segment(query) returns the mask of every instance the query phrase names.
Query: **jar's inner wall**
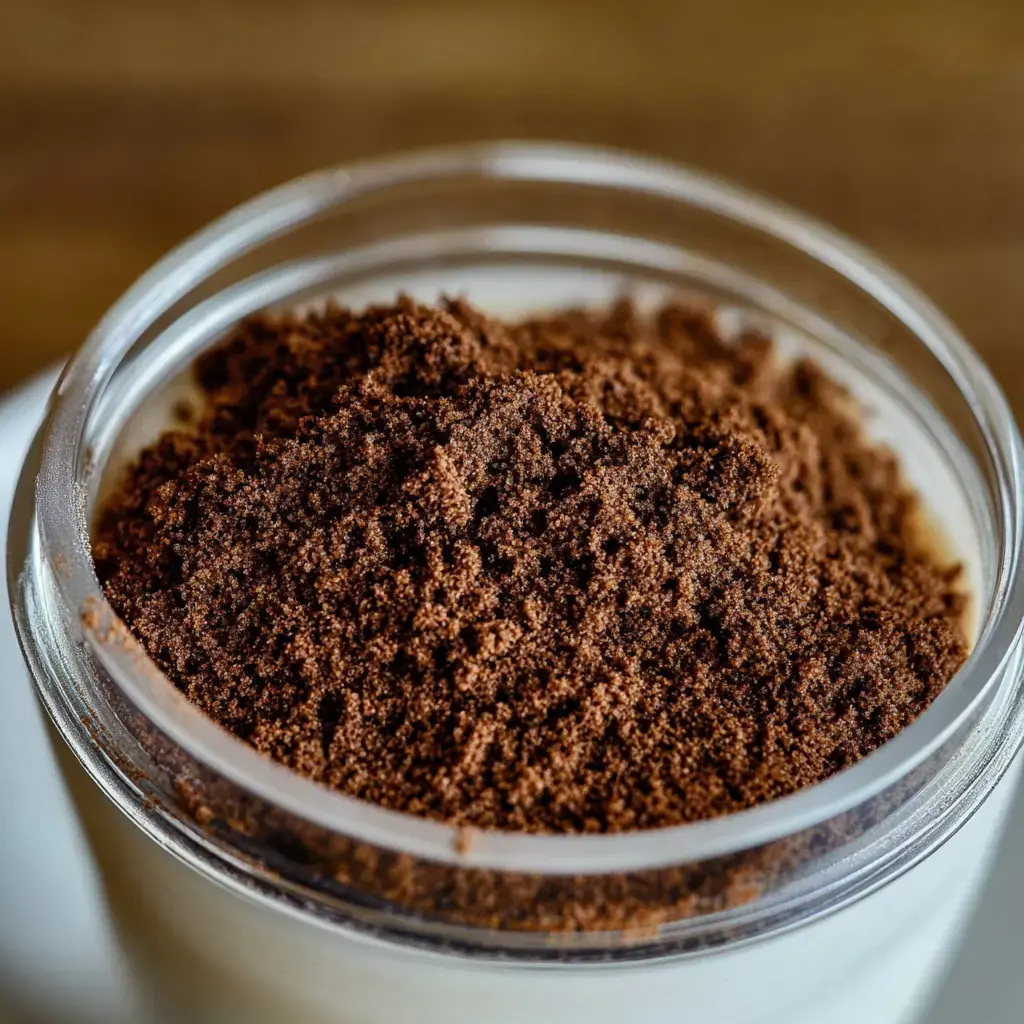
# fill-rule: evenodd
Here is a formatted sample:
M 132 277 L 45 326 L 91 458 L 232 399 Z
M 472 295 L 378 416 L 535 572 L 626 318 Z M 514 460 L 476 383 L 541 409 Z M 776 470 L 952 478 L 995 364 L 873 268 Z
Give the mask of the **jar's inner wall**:
M 203 401 L 193 382 L 188 364 L 198 353 L 219 341 L 234 319 L 265 308 L 300 312 L 329 300 L 358 310 L 371 304 L 392 302 L 401 293 L 430 304 L 445 295 L 464 297 L 490 315 L 511 320 L 575 306 L 599 308 L 627 295 L 644 311 L 673 300 L 713 302 L 720 331 L 727 338 L 753 326 L 774 339 L 780 362 L 808 356 L 848 389 L 859 406 L 868 437 L 899 455 L 905 477 L 922 501 L 921 531 L 938 558 L 963 565 L 962 587 L 970 596 L 964 627 L 972 641 L 977 636 L 979 617 L 991 579 L 986 579 L 983 537 L 971 496 L 975 470 L 959 442 L 928 401 L 888 358 L 870 349 L 825 320 L 775 293 L 766 308 L 764 291 L 753 282 L 747 293 L 736 275 L 692 257 L 688 260 L 701 274 L 678 273 L 672 280 L 654 279 L 640 267 L 571 266 L 522 255 L 511 261 L 485 265 L 442 261 L 400 272 L 307 284 L 294 295 L 285 294 L 295 275 L 296 265 L 262 274 L 242 288 L 235 301 L 208 300 L 186 324 L 176 323 L 124 369 L 124 382 L 115 381 L 94 419 L 101 428 L 93 445 L 94 472 L 89 499 L 92 515 L 121 477 L 126 465 L 165 430 L 179 424 L 181 403 L 194 407 Z M 328 258 L 310 269 L 317 275 L 329 274 L 334 261 Z M 147 352 L 157 359 L 147 367 Z M 161 375 L 160 367 L 175 370 Z

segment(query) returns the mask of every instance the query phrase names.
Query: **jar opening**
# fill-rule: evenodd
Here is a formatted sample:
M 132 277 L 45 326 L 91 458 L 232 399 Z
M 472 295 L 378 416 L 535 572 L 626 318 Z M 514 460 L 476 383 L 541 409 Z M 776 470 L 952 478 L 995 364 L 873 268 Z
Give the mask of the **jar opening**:
M 137 752 L 119 716 L 141 715 L 170 745 L 261 804 L 382 851 L 452 868 L 569 878 L 649 871 L 725 858 L 814 831 L 853 814 L 867 820 L 858 843 L 884 818 L 952 787 L 975 807 L 1020 740 L 1016 660 L 1024 600 L 1019 570 L 1021 442 L 1004 399 L 982 365 L 949 322 L 912 287 L 859 247 L 799 214 L 694 172 L 605 151 L 537 144 L 497 144 L 429 152 L 317 174 L 283 186 L 228 214 L 159 262 L 113 307 L 67 367 L 45 424 L 35 498 L 32 548 L 20 587 L 19 627 L 45 703 L 80 759 L 114 764 L 104 787 L 146 828 L 145 799 L 105 744 L 122 743 L 130 761 Z M 911 480 L 968 544 L 980 625 L 969 661 L 930 708 L 901 734 L 857 764 L 806 791 L 726 817 L 648 832 L 570 836 L 479 833 L 466 851 L 453 828 L 359 802 L 291 773 L 222 731 L 169 684 L 113 617 L 93 572 L 88 525 L 106 465 L 137 408 L 243 316 L 258 309 L 306 302 L 330 292 L 355 305 L 406 290 L 437 294 L 439 285 L 476 296 L 490 288 L 495 301 L 524 273 L 550 292 L 553 306 L 568 296 L 589 303 L 623 289 L 652 296 L 689 288 L 711 298 L 726 315 L 755 316 L 814 345 L 815 356 L 871 385 L 897 411 L 886 429 L 894 442 L 913 427 L 925 455 L 912 467 Z M 917 855 L 942 832 L 918 822 L 918 846 L 907 841 L 888 850 L 890 868 Z M 82 709 L 101 718 L 102 744 L 82 729 Z M 998 718 L 997 730 L 981 738 L 974 726 L 984 715 Z M 793 881 L 798 903 L 810 886 L 806 865 Z M 807 296 L 828 285 L 835 301 L 816 305 Z M 98 673 L 111 683 L 97 703 L 93 690 Z M 678 224 L 656 214 L 667 209 L 685 215 Z M 813 267 L 817 276 L 805 295 L 799 290 Z M 54 670 L 61 661 L 76 663 L 62 678 Z M 819 891 L 836 855 L 813 882 Z M 576 206 L 558 201 L 563 194 L 580 197 Z

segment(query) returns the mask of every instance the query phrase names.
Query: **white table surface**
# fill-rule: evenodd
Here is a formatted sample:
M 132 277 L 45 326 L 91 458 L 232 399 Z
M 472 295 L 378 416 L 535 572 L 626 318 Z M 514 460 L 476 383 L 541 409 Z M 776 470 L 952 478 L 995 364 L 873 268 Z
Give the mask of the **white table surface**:
M 133 1016 L 114 938 L 104 912 L 97 880 L 60 778 L 52 762 L 40 711 L 34 699 L 11 626 L 4 579 L 0 579 L 0 796 L 0 1020 L 94 1024 L 130 1021 Z M 1024 1013 L 1024 793 L 1018 799 L 997 864 L 958 955 L 922 1024 L 1020 1024 Z M 0 536 L 6 536 L 7 516 L 22 457 L 42 414 L 51 377 L 33 382 L 0 402 Z

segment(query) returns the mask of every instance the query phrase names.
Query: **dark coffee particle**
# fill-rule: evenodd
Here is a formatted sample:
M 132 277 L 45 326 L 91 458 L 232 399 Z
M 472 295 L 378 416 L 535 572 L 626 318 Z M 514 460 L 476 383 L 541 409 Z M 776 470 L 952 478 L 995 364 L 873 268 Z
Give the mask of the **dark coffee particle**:
M 816 783 L 873 751 L 922 713 L 967 654 L 955 570 L 938 564 L 917 540 L 915 502 L 892 455 L 866 443 L 849 396 L 811 363 L 777 368 L 768 339 L 750 335 L 728 345 L 703 312 L 669 306 L 648 322 L 623 303 L 605 317 L 578 311 L 508 326 L 457 302 L 436 310 L 403 301 L 394 307 L 251 320 L 197 366 L 207 403 L 192 429 L 171 431 L 144 452 L 100 520 L 95 563 L 111 603 L 172 682 L 214 720 L 273 759 L 345 793 L 394 809 L 470 827 L 546 832 L 610 832 L 670 825 L 738 811 Z

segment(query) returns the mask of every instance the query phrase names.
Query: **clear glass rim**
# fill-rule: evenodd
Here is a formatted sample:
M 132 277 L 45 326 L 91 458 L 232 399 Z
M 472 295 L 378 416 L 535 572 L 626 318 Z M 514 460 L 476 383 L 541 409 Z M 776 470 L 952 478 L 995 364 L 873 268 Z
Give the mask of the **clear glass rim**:
M 1024 620 L 1024 580 L 1019 572 L 1022 443 L 1005 398 L 980 359 L 942 313 L 912 285 L 861 246 L 803 214 L 701 172 L 612 150 L 547 143 L 501 142 L 433 149 L 316 172 L 275 188 L 232 210 L 181 244 L 147 271 L 110 309 L 63 371 L 42 430 L 42 456 L 36 494 L 36 519 L 55 586 L 76 620 L 87 607 L 98 614 L 99 627 L 82 624 L 82 637 L 130 700 L 172 739 L 200 761 L 253 794 L 322 827 L 382 847 L 439 862 L 506 871 L 566 874 L 637 870 L 728 855 L 798 832 L 851 808 L 900 779 L 950 738 L 998 683 Z M 992 595 L 978 640 L 965 666 L 925 713 L 889 743 L 838 775 L 791 796 L 725 817 L 657 830 L 609 835 L 531 835 L 497 831 L 477 832 L 467 852 L 453 827 L 377 807 L 326 788 L 269 761 L 207 719 L 147 661 L 140 671 L 140 654 L 102 641 L 113 616 L 94 573 L 80 481 L 89 461 L 83 437 L 92 408 L 139 334 L 199 281 L 247 251 L 331 209 L 390 187 L 456 177 L 498 181 L 577 184 L 644 193 L 697 207 L 768 234 L 834 269 L 897 317 L 939 360 L 966 400 L 991 456 L 1000 531 Z

